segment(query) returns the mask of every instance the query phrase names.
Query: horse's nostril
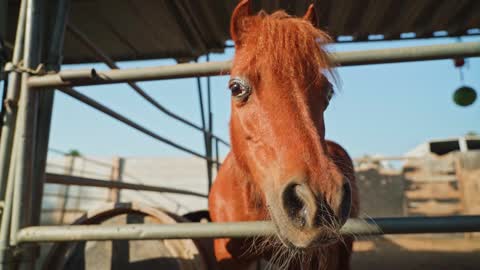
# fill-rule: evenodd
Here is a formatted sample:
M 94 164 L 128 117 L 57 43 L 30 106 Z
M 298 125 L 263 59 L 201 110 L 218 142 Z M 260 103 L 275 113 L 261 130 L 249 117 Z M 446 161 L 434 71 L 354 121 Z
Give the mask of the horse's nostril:
M 297 192 L 297 188 L 298 184 L 290 184 L 285 188 L 283 192 L 282 197 L 283 206 L 289 218 L 297 225 L 301 227 L 305 226 L 306 221 L 306 217 L 308 210 L 304 207 L 304 203 L 302 199 L 298 196 Z
M 282 194 L 282 201 L 283 207 L 289 219 L 293 225 L 303 229 L 304 227 L 311 228 L 315 228 L 323 226 L 332 227 L 338 223 L 335 215 L 332 209 L 322 196 L 319 195 L 315 196 L 309 187 L 304 184 L 293 183 L 288 185 L 284 190 Z
M 343 186 L 343 194 L 342 201 L 340 207 L 340 218 L 342 223 L 346 221 L 350 215 L 350 213 L 352 202 L 352 194 L 350 182 L 346 181 Z
M 293 224 L 299 227 L 303 227 L 308 226 L 310 227 L 315 225 L 315 217 L 317 209 L 316 203 L 316 199 L 311 191 L 307 185 L 293 183 L 288 185 L 284 190 L 282 194 L 282 198 L 283 206 L 286 212 L 288 217 Z

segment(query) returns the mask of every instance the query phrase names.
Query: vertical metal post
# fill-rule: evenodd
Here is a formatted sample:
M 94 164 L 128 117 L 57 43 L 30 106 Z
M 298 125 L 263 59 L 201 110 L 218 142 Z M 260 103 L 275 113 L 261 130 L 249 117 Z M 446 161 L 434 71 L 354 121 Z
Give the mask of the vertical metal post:
M 12 228 L 11 241 L 11 245 L 16 245 L 16 234 L 21 226 L 23 226 L 27 221 L 23 212 L 28 209 L 28 204 L 29 196 L 24 196 L 31 182 L 33 163 L 33 150 L 34 144 L 33 135 L 35 126 L 33 114 L 35 105 L 33 92 L 29 90 L 27 81 L 30 74 L 26 73 L 22 73 L 18 117 L 18 122 L 15 133 L 15 140 L 17 152 L 16 179 L 15 183 L 12 219 L 11 230 Z M 24 63 L 25 67 L 34 70 L 38 64 L 39 48 L 39 33 L 38 29 L 39 23 L 39 0 L 28 0 L 27 12 L 25 30 L 24 59 Z
M 0 140 L 0 200 L 4 200 L 0 229 L 0 270 L 6 269 L 11 262 L 12 256 L 9 246 L 11 216 L 13 196 L 15 164 L 16 151 L 12 151 L 14 143 L 14 134 L 17 116 L 17 103 L 20 95 L 19 82 L 20 74 L 17 72 L 11 72 L 8 76 L 9 83 L 7 87 L 7 94 L 4 106 L 5 110 L 2 116 L 3 125 L 1 127 L 2 130 Z M 11 61 L 13 65 L 18 65 L 23 56 L 23 48 L 25 28 L 25 19 L 26 15 L 27 1 L 23 0 L 20 5 L 17 26 L 14 49 Z
M 5 102 L 7 94 L 8 80 L 8 76 L 4 71 L 5 64 L 6 64 L 8 60 L 8 56 L 7 56 L 5 44 L 4 44 L 2 31 L 0 28 L 0 84 L 3 80 L 3 86 L 2 84 L 3 92 L 1 96 L 0 113 L 0 139 L 1 137 L 2 128 L 3 124 L 3 120 L 5 112 Z M 6 0 L 4 4 L 1 0 L 0 1 L 0 25 L 1 23 L 1 19 L 6 17 L 1 17 L 6 15 L 7 14 L 3 15 L 1 9 L 6 9 Z M 3 8 L 1 5 L 5 5 Z
M 16 238 L 18 230 L 24 225 L 37 225 L 40 220 L 41 206 L 43 191 L 43 183 L 47 153 L 49 132 L 53 99 L 53 90 L 45 89 L 42 93 L 30 91 L 27 81 L 30 76 L 27 72 L 22 74 L 17 128 L 15 132 L 15 147 L 18 156 L 15 173 L 15 182 L 13 195 L 12 216 L 10 239 L 10 245 L 17 246 Z M 24 50 L 24 67 L 34 70 L 40 62 L 43 51 L 48 56 L 47 69 L 52 70 L 58 70 L 60 63 L 63 45 L 63 39 L 69 0 L 57 0 L 54 5 L 45 5 L 44 0 L 28 0 L 25 27 Z M 36 255 L 35 250 L 22 247 L 19 269 L 33 269 Z M 51 33 L 48 50 L 43 49 L 44 40 L 40 39 L 43 32 Z M 51 31 L 43 31 L 42 27 L 47 20 Z M 41 16 L 47 14 L 47 10 L 51 16 Z M 53 11 L 46 9 L 54 7 Z
M 7 28 L 8 2 L 10 1 L 6 0 L 0 0 L 0 38 L 5 37 L 7 32 Z
M 5 103 L 7 96 L 8 81 L 8 77 L 4 72 L 3 68 L 5 64 L 8 60 L 2 56 L 2 44 L 0 39 L 0 84 L 3 80 L 3 86 L 2 84 L 3 92 L 0 101 L 1 102 L 0 107 L 0 139 L 1 137 L 2 129 L 4 116 L 6 108 L 6 103 Z
M 212 138 L 213 131 L 213 116 L 211 102 L 211 83 L 210 76 L 208 76 L 207 79 L 207 97 L 208 119 L 208 129 L 209 133 L 207 135 L 207 150 L 206 154 L 209 159 L 211 160 L 213 155 L 213 136 Z M 209 194 L 212 184 L 213 178 L 212 174 L 213 174 L 212 166 L 213 166 L 212 162 L 208 161 L 207 163 L 208 177 L 208 193 L 206 194 Z M 206 57 L 206 61 L 209 62 L 210 58 L 209 53 L 207 53 Z
M 115 181 L 119 182 L 122 181 L 123 172 L 124 164 L 124 159 L 119 157 L 115 157 L 113 161 L 113 163 L 111 175 L 111 181 Z M 120 202 L 120 190 L 117 188 L 111 188 L 108 196 L 108 200 L 116 203 Z
M 14 170 L 15 178 L 13 193 L 12 215 L 10 227 L 11 231 L 10 236 L 10 243 L 14 248 L 17 244 L 16 236 L 19 230 L 30 222 L 31 198 L 30 193 L 31 189 L 34 158 L 34 146 L 35 148 L 34 134 L 36 125 L 35 120 L 35 97 L 34 93 L 30 91 L 27 80 L 31 74 L 24 72 L 21 77 L 21 89 L 18 107 L 18 115 L 14 138 L 16 152 L 15 171 Z M 25 29 L 23 61 L 25 68 L 35 70 L 38 64 L 41 50 L 40 35 L 39 27 L 40 21 L 40 11 L 41 5 L 40 0 L 28 0 L 27 5 L 25 24 Z M 19 263 L 19 269 L 33 269 L 33 254 L 31 250 L 26 249 L 21 255 L 21 259 Z
M 211 127 L 213 127 L 213 124 L 211 123 L 212 119 L 211 114 L 212 114 L 211 97 L 211 79 L 209 75 L 207 78 L 207 105 L 209 117 L 209 132 L 212 133 L 213 133 Z M 210 61 L 210 57 L 208 52 L 206 56 L 206 61 L 208 62 Z
M 208 159 L 206 160 L 207 168 L 207 178 L 208 192 L 209 192 L 212 180 L 212 168 L 211 155 L 209 155 L 210 151 L 209 150 L 209 145 L 212 145 L 209 142 L 211 136 L 208 131 L 203 133 L 204 137 L 205 152 Z M 197 87 L 199 99 L 200 109 L 201 119 L 202 123 L 202 127 L 205 131 L 206 130 L 206 126 L 205 115 L 203 99 L 201 83 L 200 77 L 197 77 Z
M 208 190 L 207 194 L 209 194 L 212 185 L 213 179 L 213 162 L 211 161 L 213 158 L 213 135 L 212 137 L 213 129 L 213 115 L 210 111 L 209 114 L 209 126 L 208 128 L 209 132 L 206 136 L 207 142 L 207 150 L 206 154 L 209 159 L 208 161 L 207 159 L 208 169 Z
M 9 247 L 10 233 L 10 227 L 12 207 L 13 193 L 14 186 L 15 180 L 15 176 L 13 173 L 9 175 L 6 189 L 5 202 L 3 207 L 0 231 L 0 270 L 7 269 L 10 263 L 12 263 L 13 257 L 12 251 Z M 14 173 L 16 163 L 14 162 L 11 169 Z M 12 153 L 12 159 L 16 158 L 15 152 Z
M 0 138 L 0 200 L 4 199 L 10 164 L 12 157 L 13 140 L 15 127 L 17 116 L 17 104 L 20 92 L 19 83 L 20 74 L 17 72 L 10 72 L 8 80 L 9 82 L 7 90 L 7 96 L 5 102 L 5 112 L 3 116 L 2 136 Z M 18 65 L 23 56 L 23 46 L 25 26 L 25 16 L 27 4 L 26 0 L 22 0 L 20 7 L 16 35 L 15 45 L 11 62 L 14 65 Z
M 63 191 L 63 198 L 62 200 L 59 204 L 60 207 L 60 211 L 59 224 L 64 224 L 65 222 L 65 214 L 67 209 L 68 203 L 68 199 L 70 191 L 70 185 L 65 185 Z M 66 158 L 65 176 L 66 175 L 73 175 L 73 173 L 75 166 L 76 156 L 72 155 L 68 155 L 64 157 Z
M 196 79 L 197 83 L 197 87 L 198 95 L 199 99 L 200 111 L 202 126 L 203 129 L 206 130 L 206 124 L 204 110 L 203 98 L 202 91 L 201 81 L 200 77 L 197 77 Z
M 217 173 L 220 168 L 219 152 L 219 140 L 217 139 L 215 139 L 215 143 L 216 155 L 216 163 L 217 161 L 216 165 Z
M 42 203 L 47 156 L 52 112 L 54 97 L 54 89 L 44 89 L 38 92 L 38 104 L 36 112 L 37 118 L 36 117 L 37 127 L 35 136 L 36 140 L 34 171 L 33 172 L 32 197 L 33 205 L 32 210 L 31 225 L 38 225 L 40 222 L 41 207 Z M 70 0 L 57 0 L 55 8 L 48 18 L 52 18 L 46 25 L 51 35 L 46 47 L 46 69 L 49 71 L 56 71 L 60 70 L 63 51 L 64 36 L 70 3 Z

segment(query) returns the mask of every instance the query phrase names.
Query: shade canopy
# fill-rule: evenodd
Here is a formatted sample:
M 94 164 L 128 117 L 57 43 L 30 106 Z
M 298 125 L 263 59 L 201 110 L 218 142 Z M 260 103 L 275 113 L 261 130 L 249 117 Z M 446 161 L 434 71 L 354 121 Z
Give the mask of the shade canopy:
M 140 1 L 122 0 L 72 0 L 69 22 L 83 32 L 103 50 L 116 61 L 167 58 L 175 58 L 179 60 L 190 60 L 209 52 L 221 52 L 225 47 L 225 43 L 229 38 L 229 25 L 230 15 L 237 2 L 236 0 L 144 0 Z M 337 42 L 353 42 L 383 39 L 390 40 L 405 38 L 425 38 L 437 36 L 449 36 L 454 37 L 468 35 L 480 34 L 480 1 L 472 0 L 407 0 L 403 1 L 391 0 L 322 0 L 315 2 L 318 25 L 332 35 Z M 13 43 L 19 6 L 19 0 L 0 0 L 0 10 L 8 10 L 7 16 L 0 16 L 0 31 L 10 49 Z M 284 9 L 291 14 L 302 16 L 312 1 L 302 0 L 291 1 L 281 0 L 253 0 L 253 11 L 263 9 L 269 12 L 279 9 Z M 65 54 L 64 63 L 78 63 L 99 61 L 71 32 L 67 32 L 65 43 Z

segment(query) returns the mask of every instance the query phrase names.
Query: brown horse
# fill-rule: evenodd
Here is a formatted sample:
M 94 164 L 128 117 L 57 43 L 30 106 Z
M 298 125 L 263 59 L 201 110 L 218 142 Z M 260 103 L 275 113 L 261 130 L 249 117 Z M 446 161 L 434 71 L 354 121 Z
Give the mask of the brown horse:
M 315 17 L 312 4 L 303 18 L 293 18 L 281 10 L 269 15 L 263 12 L 251 16 L 248 0 L 242 0 L 232 14 L 230 31 L 236 48 L 229 85 L 232 96 L 230 129 L 232 148 L 219 172 L 210 194 L 209 207 L 212 220 L 218 222 L 272 220 L 277 230 L 277 237 L 261 240 L 255 239 L 215 239 L 215 255 L 222 269 L 244 269 L 255 260 L 261 257 L 280 262 L 285 269 L 348 269 L 353 239 L 341 237 L 338 232 L 347 219 L 357 215 L 358 201 L 352 162 L 345 150 L 335 143 L 325 140 L 324 113 L 333 89 L 326 76 L 332 67 L 327 54 L 321 46 L 330 40 L 327 34 L 315 28 L 313 24 Z

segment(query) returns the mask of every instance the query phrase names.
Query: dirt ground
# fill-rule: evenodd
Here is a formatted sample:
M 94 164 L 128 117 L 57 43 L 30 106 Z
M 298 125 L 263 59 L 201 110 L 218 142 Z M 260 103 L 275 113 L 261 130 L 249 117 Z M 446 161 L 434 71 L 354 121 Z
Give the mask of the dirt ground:
M 378 237 L 365 240 L 357 240 L 354 245 L 355 252 L 352 259 L 352 270 L 359 270 L 428 270 L 480 270 L 480 236 L 467 237 L 462 234 L 457 235 L 440 235 L 396 236 Z
M 416 235 L 373 237 L 366 239 L 359 239 L 354 244 L 354 252 L 351 264 L 353 270 L 480 270 L 480 234 L 475 237 L 466 238 L 462 233 L 454 235 Z M 146 269 L 145 267 L 137 268 L 139 261 L 134 261 L 130 268 L 126 267 L 121 269 Z M 170 257 L 165 257 L 165 264 L 172 264 Z M 114 269 L 110 267 L 100 268 L 96 267 L 90 269 Z M 277 269 L 265 266 L 260 269 Z M 258 269 L 256 265 L 252 265 L 251 270 Z M 84 266 L 80 262 L 77 266 Z M 161 267 L 158 269 L 165 269 Z

